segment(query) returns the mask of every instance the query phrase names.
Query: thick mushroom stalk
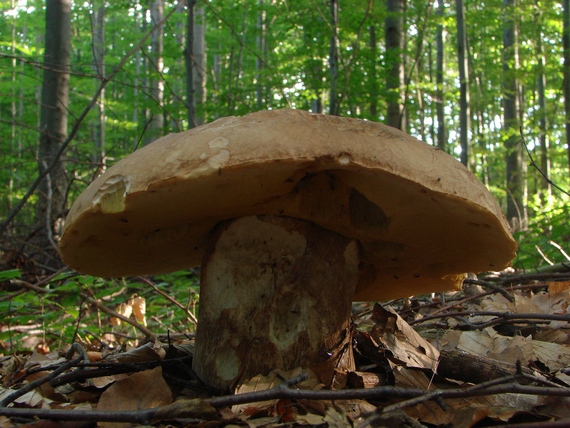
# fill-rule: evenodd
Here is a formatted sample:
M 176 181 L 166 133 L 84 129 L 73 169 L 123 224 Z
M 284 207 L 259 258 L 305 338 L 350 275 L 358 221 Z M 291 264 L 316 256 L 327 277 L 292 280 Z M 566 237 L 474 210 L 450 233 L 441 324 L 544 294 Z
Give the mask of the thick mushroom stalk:
M 221 224 L 214 233 L 202 264 L 199 318 L 193 368 L 205 383 L 220 390 L 227 389 L 240 380 L 267 373 L 276 368 L 315 367 L 329 358 L 331 352 L 344 338 L 350 319 L 352 297 L 359 277 L 359 246 L 357 242 L 309 222 L 288 217 L 268 216 L 250 216 Z

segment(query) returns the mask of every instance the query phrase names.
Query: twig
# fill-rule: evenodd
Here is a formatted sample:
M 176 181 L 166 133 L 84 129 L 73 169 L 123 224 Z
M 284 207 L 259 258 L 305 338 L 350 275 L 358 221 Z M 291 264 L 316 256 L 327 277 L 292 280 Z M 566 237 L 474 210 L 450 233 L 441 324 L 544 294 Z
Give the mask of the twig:
M 191 361 L 191 357 L 183 357 L 174 359 L 162 360 L 158 360 L 136 363 L 118 363 L 112 362 L 94 363 L 90 363 L 78 366 L 80 368 L 90 368 L 90 370 L 74 371 L 58 377 L 51 382 L 51 386 L 56 387 L 64 385 L 73 382 L 81 382 L 90 379 L 118 374 L 139 372 L 152 369 L 158 366 L 167 366 L 181 362 L 187 363 Z
M 107 314 L 111 316 L 119 319 L 126 323 L 131 325 L 143 333 L 148 339 L 153 341 L 156 339 L 156 335 L 150 330 L 146 327 L 136 321 L 124 316 L 113 310 L 107 307 L 99 301 L 82 293 L 82 295 L 89 304 L 95 305 L 98 309 Z
M 530 165 L 536 169 L 543 177 L 548 183 L 560 191 L 568 196 L 570 196 L 569 192 L 563 189 L 555 183 L 539 168 L 534 159 L 526 143 L 521 125 L 519 132 L 524 146 L 528 156 L 530 160 Z
M 546 262 L 550 265 L 554 265 L 554 262 L 551 261 L 538 245 L 535 245 L 535 248 L 543 259 Z
M 205 399 L 181 400 L 169 405 L 156 408 L 133 411 L 79 411 L 8 408 L 0 408 L 0 415 L 23 417 L 38 417 L 48 419 L 65 420 L 70 421 L 89 420 L 138 423 L 143 424 L 148 424 L 152 421 L 167 420 L 178 418 L 193 418 L 212 417 L 217 413 L 213 410 L 233 405 L 278 399 L 341 400 L 359 399 L 404 398 L 412 398 L 428 395 L 429 399 L 438 400 L 449 398 L 463 398 L 510 393 L 564 397 L 570 397 L 570 388 L 526 386 L 513 382 L 498 385 L 499 380 L 495 380 L 493 385 L 485 388 L 477 387 L 460 388 L 429 391 L 417 388 L 404 388 L 389 386 L 384 386 L 366 389 L 332 390 L 305 390 L 282 387 L 282 385 L 269 390 Z M 512 380 L 512 376 L 508 376 L 508 380 Z
M 142 281 L 153 288 L 153 290 L 177 306 L 184 311 L 190 319 L 192 323 L 196 326 L 198 322 L 196 316 L 192 313 L 184 306 L 176 300 L 166 293 L 158 288 L 154 283 L 146 278 L 142 277 L 137 277 Z
M 548 243 L 558 249 L 562 255 L 566 258 L 567 261 L 570 261 L 570 257 L 564 250 L 560 245 L 555 242 L 551 240 L 549 240 Z
M 489 288 L 499 293 L 505 297 L 508 301 L 513 302 L 514 302 L 514 298 L 505 288 L 501 286 L 488 281 L 486 281 L 475 279 L 466 279 L 463 283 L 480 285 Z
M 540 320 L 543 321 L 563 321 L 570 322 L 570 314 L 565 314 L 561 315 L 555 314 L 516 313 L 508 312 L 499 312 L 483 311 L 471 312 L 467 315 L 471 316 L 492 316 L 496 318 L 484 323 L 470 323 L 465 317 L 466 313 L 462 311 L 458 311 L 456 312 L 445 313 L 428 316 L 417 320 L 413 320 L 408 323 L 412 325 L 418 324 L 435 319 L 454 317 L 459 319 L 467 325 L 473 328 L 479 329 L 494 325 L 504 320 L 515 321 Z

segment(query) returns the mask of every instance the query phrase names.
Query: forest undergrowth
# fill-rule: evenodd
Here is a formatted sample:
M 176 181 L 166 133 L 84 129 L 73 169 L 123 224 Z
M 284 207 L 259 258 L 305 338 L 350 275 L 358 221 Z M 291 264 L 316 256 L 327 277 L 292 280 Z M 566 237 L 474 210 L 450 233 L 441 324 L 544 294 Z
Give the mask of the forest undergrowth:
M 194 270 L 155 277 L 141 277 L 110 281 L 81 275 L 65 270 L 40 279 L 21 269 L 3 270 L 0 297 L 2 354 L 1 361 L 0 427 L 51 421 L 68 426 L 138 426 L 316 426 L 345 427 L 390 426 L 444 426 L 465 427 L 541 423 L 551 427 L 570 421 L 570 314 L 570 262 L 561 262 L 542 272 L 509 271 L 468 277 L 461 292 L 420 296 L 388 302 L 353 304 L 353 323 L 343 343 L 335 351 L 335 361 L 343 360 L 343 370 L 328 362 L 310 370 L 301 367 L 287 372 L 278 370 L 243 381 L 228 394 L 214 394 L 198 380 L 191 367 L 198 298 L 198 272 Z

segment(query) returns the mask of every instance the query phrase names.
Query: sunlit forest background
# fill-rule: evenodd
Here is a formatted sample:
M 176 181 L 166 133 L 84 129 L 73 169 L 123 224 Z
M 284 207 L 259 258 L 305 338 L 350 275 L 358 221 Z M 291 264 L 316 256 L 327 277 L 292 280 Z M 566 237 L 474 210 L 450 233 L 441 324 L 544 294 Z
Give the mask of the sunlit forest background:
M 89 298 L 127 299 L 135 292 L 144 295 L 151 280 L 102 280 L 66 272 L 55 250 L 67 210 L 75 198 L 103 170 L 136 149 L 168 133 L 177 132 L 230 115 L 242 115 L 262 109 L 292 108 L 382 122 L 400 129 L 457 157 L 489 188 L 504 209 L 520 247 L 513 267 L 528 271 L 549 269 L 565 261 L 570 235 L 568 222 L 570 82 L 569 2 L 525 0 L 455 0 L 226 0 L 146 1 L 132 0 L 72 2 L 68 0 L 9 0 L 0 2 L 0 228 L 2 259 L 0 280 L 16 279 L 48 290 L 41 297 L 7 294 L 0 301 L 2 317 L 22 324 L 38 316 L 38 305 L 63 310 L 73 319 L 83 316 L 81 308 Z M 192 271 L 152 279 L 154 287 L 179 291 L 186 306 L 177 314 L 161 294 L 146 303 L 158 309 L 157 324 L 178 320 L 191 323 L 196 297 L 196 280 Z M 58 335 L 78 335 L 78 328 L 50 318 Z

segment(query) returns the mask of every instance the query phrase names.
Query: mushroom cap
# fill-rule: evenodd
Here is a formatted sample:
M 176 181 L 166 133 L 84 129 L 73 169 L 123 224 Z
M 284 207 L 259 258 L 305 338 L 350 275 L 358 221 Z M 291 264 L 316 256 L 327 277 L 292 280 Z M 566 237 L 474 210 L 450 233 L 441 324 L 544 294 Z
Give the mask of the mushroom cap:
M 379 300 L 452 289 L 460 286 L 465 273 L 503 269 L 515 257 L 516 245 L 500 207 L 485 186 L 459 162 L 447 154 L 398 130 L 378 123 L 293 110 L 260 111 L 243 117 L 226 117 L 188 131 L 168 135 L 140 149 L 118 162 L 99 177 L 77 198 L 68 215 L 59 248 L 63 260 L 72 268 L 83 273 L 105 277 L 166 273 L 199 265 L 208 236 L 219 221 L 253 215 L 281 215 L 304 219 L 359 241 L 361 248 L 361 277 L 353 300 Z

